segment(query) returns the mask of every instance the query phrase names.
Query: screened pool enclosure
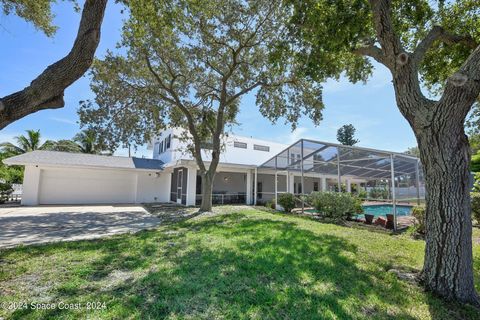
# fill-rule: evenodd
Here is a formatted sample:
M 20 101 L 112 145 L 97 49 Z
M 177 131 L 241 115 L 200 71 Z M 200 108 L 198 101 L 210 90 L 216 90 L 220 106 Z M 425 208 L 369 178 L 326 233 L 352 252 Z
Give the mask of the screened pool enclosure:
M 348 146 L 305 139 L 301 139 L 261 165 L 255 170 L 254 199 L 255 204 L 265 200 L 276 201 L 281 193 L 292 193 L 297 195 L 303 212 L 306 205 L 301 196 L 317 191 L 334 191 L 351 192 L 369 202 L 391 203 L 393 207 L 394 222 L 396 227 L 397 212 L 396 205 L 401 203 L 418 204 L 424 197 L 425 191 L 419 158 L 404 154 L 366 148 Z

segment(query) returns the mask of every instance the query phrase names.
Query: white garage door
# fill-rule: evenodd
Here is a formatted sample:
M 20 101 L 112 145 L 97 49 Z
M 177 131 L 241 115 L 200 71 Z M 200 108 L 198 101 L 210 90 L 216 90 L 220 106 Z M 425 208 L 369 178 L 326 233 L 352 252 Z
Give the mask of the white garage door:
M 85 204 L 108 203 L 131 203 L 135 202 L 136 178 L 135 173 L 118 170 L 73 169 L 42 169 L 40 174 L 39 199 L 39 204 Z

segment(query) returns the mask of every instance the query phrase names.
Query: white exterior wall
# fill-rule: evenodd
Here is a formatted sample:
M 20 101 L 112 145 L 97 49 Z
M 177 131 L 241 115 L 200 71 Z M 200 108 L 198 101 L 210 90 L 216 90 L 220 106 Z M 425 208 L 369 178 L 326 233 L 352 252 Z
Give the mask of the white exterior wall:
M 157 172 L 138 172 L 137 175 L 137 182 L 136 197 L 135 202 L 138 203 L 165 202 L 169 202 L 169 197 L 170 183 L 171 175 L 166 173 L 157 174 Z
M 196 188 L 197 170 L 196 168 L 188 167 L 187 174 L 187 188 L 186 201 L 186 205 L 191 205 L 191 206 L 195 205 L 196 195 Z
M 22 205 L 55 204 L 89 204 L 112 203 L 134 203 L 165 202 L 169 201 L 170 179 L 170 174 L 151 171 L 79 168 L 26 166 L 23 186 Z
M 37 166 L 25 166 L 24 176 L 23 181 L 23 190 L 21 202 L 22 205 L 38 205 L 38 195 L 40 179 L 40 168 Z
M 93 169 L 73 168 L 49 168 L 41 167 L 38 196 L 38 204 L 84 204 L 117 203 L 134 203 L 136 195 L 136 183 L 137 179 L 135 171 L 119 170 Z
M 220 159 L 220 163 L 226 163 L 252 165 L 260 165 L 268 160 L 289 146 L 288 145 L 269 141 L 234 135 L 230 135 L 224 138 L 224 147 Z M 153 152 L 153 158 L 158 159 L 166 163 L 174 162 L 180 160 L 193 160 L 193 157 L 186 150 L 187 143 L 180 141 L 177 137 L 181 135 L 182 129 L 169 129 L 164 131 L 154 138 L 151 144 Z M 170 149 L 160 154 L 158 152 L 158 147 L 156 143 L 165 139 L 170 133 L 172 137 Z M 269 151 L 254 150 L 254 145 L 269 146 Z M 211 160 L 210 152 L 203 150 L 202 156 L 205 161 Z M 239 148 L 234 146 L 235 141 L 246 143 L 247 149 Z

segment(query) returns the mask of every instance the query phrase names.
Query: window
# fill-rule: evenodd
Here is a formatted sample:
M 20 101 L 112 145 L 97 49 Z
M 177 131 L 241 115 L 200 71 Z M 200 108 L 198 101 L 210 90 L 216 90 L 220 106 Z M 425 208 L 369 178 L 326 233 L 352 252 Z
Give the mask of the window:
M 236 141 L 234 141 L 234 147 L 236 148 L 240 148 L 247 149 L 247 143 Z
M 258 145 L 254 144 L 254 150 L 269 152 L 270 150 L 269 146 Z
M 262 182 L 258 182 L 257 185 L 257 199 L 262 199 L 263 195 L 263 186 Z
M 162 153 L 163 153 L 163 140 L 160 144 L 159 149 L 159 154 Z
M 167 141 L 166 144 L 166 149 L 169 149 L 171 145 L 171 134 L 169 134 L 166 141 Z
M 314 182 L 313 185 L 313 191 L 319 191 L 319 183 L 318 182 Z

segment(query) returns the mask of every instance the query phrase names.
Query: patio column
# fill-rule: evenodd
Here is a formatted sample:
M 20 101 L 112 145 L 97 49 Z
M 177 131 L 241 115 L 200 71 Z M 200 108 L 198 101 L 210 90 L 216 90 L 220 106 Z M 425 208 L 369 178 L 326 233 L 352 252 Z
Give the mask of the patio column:
M 325 177 L 321 177 L 321 191 L 325 192 L 327 189 L 327 178 Z
M 352 180 L 348 179 L 346 181 L 346 189 L 347 193 L 351 193 L 351 181 Z
M 304 181 L 304 141 L 302 138 L 301 143 L 301 194 L 302 210 L 302 214 L 304 214 L 304 210 L 305 204 L 304 206 L 304 201 L 303 197 L 305 188 Z
M 278 202 L 278 183 L 277 179 L 278 177 L 277 173 L 277 169 L 275 169 L 274 182 L 275 190 L 274 188 L 275 195 L 274 193 L 275 207 L 277 210 Z
M 194 206 L 196 201 L 196 187 L 197 169 L 195 168 L 191 168 L 189 167 L 187 171 L 187 190 L 186 201 L 186 205 L 190 206 Z
M 338 192 L 341 192 L 341 179 L 340 162 L 340 150 L 338 146 L 337 149 L 337 176 Z
M 252 174 L 251 170 L 248 170 L 246 174 L 246 204 L 251 205 L 252 203 Z
M 393 206 L 394 224 L 394 229 L 396 232 L 397 228 L 397 216 L 396 203 L 395 180 L 394 161 L 394 155 L 392 154 L 390 155 L 391 163 L 391 184 L 392 202 Z
M 253 186 L 254 192 L 253 190 L 254 201 L 254 205 L 257 205 L 257 187 L 258 181 L 257 183 L 258 175 L 258 171 L 257 166 L 254 171 L 254 182 Z
M 416 165 L 416 189 L 417 201 L 417 205 L 420 205 L 420 185 L 419 168 L 419 160 L 417 160 Z
M 288 188 L 290 193 L 295 194 L 294 184 L 295 182 L 295 175 L 291 173 L 289 173 L 289 180 L 288 182 L 289 186 Z

